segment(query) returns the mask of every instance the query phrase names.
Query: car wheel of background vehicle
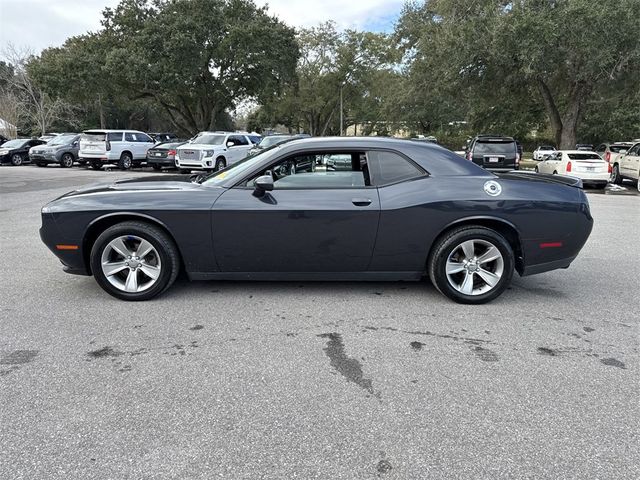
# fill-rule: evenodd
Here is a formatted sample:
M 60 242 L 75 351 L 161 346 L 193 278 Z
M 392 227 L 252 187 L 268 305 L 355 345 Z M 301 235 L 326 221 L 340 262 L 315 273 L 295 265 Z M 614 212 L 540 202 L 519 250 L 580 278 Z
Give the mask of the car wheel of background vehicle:
M 78 160 L 78 164 L 83 167 L 87 165 L 87 162 L 82 160 Z
M 18 166 L 22 165 L 23 161 L 23 157 L 19 154 L 13 154 L 11 158 L 11 164 L 14 166 Z
M 72 154 L 68 153 L 67 153 L 62 156 L 60 164 L 62 168 L 70 168 L 72 167 L 74 162 L 74 158 Z
M 459 303 L 470 304 L 480 304 L 488 302 L 499 296 L 508 286 L 513 275 L 515 260 L 513 250 L 507 240 L 497 232 L 488 228 L 477 226 L 464 226 L 453 230 L 442 237 L 434 246 L 428 262 L 428 273 L 433 284 L 442 294 Z
M 119 299 L 133 301 L 148 300 L 160 294 L 172 285 L 178 275 L 180 263 L 178 251 L 173 241 L 164 231 L 148 223 L 131 221 L 117 224 L 107 229 L 98 237 L 91 251 L 91 270 L 98 284 L 109 294 Z
M 96 170 L 100 170 L 102 167 L 102 163 L 98 162 L 92 162 L 91 165 L 92 169 Z
M 618 166 L 617 164 L 613 166 L 611 175 L 610 180 L 610 182 L 614 184 L 619 185 L 622 183 L 622 176 L 620 175 L 619 168 L 619 164 Z
M 47 164 L 46 163 L 38 162 L 35 164 L 39 167 L 46 167 Z
M 226 162 L 225 158 L 221 157 L 218 157 L 216 160 L 215 167 L 215 171 L 219 171 L 225 168 L 226 166 Z
M 534 170 L 536 172 L 534 173 L 539 173 L 539 170 L 537 165 Z
M 122 170 L 127 170 L 131 168 L 132 162 L 132 158 L 130 154 L 126 152 L 123 152 L 118 162 L 118 167 Z
M 152 165 L 153 170 L 157 171 L 161 171 L 162 169 L 161 165 L 155 164 Z

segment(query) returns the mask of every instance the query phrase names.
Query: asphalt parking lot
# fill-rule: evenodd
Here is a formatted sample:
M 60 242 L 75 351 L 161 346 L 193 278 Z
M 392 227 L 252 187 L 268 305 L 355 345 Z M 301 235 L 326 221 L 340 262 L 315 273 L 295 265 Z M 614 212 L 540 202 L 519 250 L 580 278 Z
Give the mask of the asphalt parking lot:
M 640 384 L 638 295 L 640 263 L 640 198 L 633 183 L 616 192 L 588 192 L 595 224 L 591 238 L 571 268 L 526 278 L 514 277 L 512 288 L 490 305 L 466 306 L 451 303 L 428 283 L 299 283 L 179 282 L 161 298 L 145 303 L 124 303 L 105 294 L 91 278 L 67 275 L 39 239 L 40 208 L 48 201 L 82 184 L 154 173 L 25 167 L 0 167 L 0 479 L 215 478 L 321 478 L 331 479 L 406 478 L 573 478 L 640 479 Z

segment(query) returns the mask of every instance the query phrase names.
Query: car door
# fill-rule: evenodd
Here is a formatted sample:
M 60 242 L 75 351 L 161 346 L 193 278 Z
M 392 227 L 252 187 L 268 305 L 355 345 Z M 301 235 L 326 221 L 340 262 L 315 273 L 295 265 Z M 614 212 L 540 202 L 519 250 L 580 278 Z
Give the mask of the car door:
M 230 135 L 227 140 L 227 165 L 235 163 L 245 157 L 247 152 L 250 147 L 250 142 L 242 135 Z
M 137 144 L 137 159 L 142 159 L 142 160 L 146 159 L 147 152 L 155 143 L 153 139 L 149 136 L 140 132 L 135 133 Z
M 631 148 L 622 158 L 620 162 L 620 173 L 625 177 L 634 179 L 638 179 L 638 172 L 640 169 L 640 142 Z
M 365 152 L 348 150 L 337 152 L 320 151 L 282 157 L 267 169 L 257 173 L 221 195 L 213 206 L 212 219 L 214 250 L 219 270 L 226 272 L 276 272 L 287 273 L 362 272 L 367 271 L 374 247 L 380 211 L 378 191 L 370 185 Z M 351 154 L 354 162 L 342 171 L 328 171 L 320 162 L 323 154 Z M 259 197 L 254 195 L 253 181 L 262 174 L 271 174 L 274 179 L 274 190 Z

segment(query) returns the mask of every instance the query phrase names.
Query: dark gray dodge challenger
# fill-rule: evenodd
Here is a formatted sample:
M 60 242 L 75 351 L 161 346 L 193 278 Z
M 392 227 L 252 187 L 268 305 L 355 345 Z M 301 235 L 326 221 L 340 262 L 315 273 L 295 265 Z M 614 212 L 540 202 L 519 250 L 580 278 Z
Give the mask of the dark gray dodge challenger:
M 70 273 L 94 276 L 99 285 L 111 295 L 124 300 L 147 300 L 169 289 L 182 268 L 191 280 L 274 280 L 409 281 L 428 276 L 439 291 L 456 302 L 478 304 L 493 300 L 507 288 L 515 269 L 522 276 L 568 267 L 586 242 L 594 223 L 579 179 L 512 172 L 497 176 L 437 145 L 392 139 L 351 137 L 301 139 L 270 148 L 218 172 L 196 176 L 157 176 L 83 187 L 52 201 L 42 209 L 41 239 Z

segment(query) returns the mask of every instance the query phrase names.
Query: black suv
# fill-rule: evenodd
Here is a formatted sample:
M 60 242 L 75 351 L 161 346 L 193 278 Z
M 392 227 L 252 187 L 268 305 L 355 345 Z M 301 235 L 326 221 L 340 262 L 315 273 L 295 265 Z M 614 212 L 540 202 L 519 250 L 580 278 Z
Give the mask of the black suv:
M 519 170 L 519 165 L 520 155 L 518 152 L 517 142 L 511 137 L 496 135 L 478 135 L 470 141 L 466 154 L 467 159 L 488 170 L 499 171 Z

